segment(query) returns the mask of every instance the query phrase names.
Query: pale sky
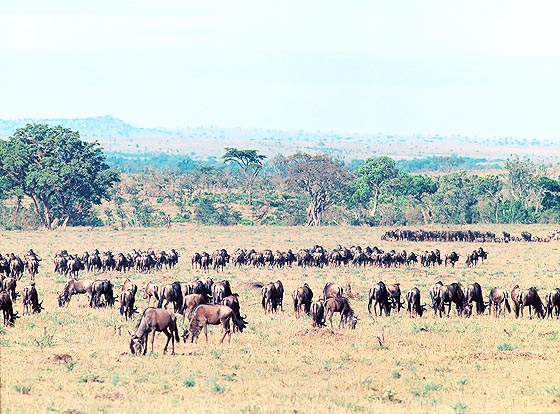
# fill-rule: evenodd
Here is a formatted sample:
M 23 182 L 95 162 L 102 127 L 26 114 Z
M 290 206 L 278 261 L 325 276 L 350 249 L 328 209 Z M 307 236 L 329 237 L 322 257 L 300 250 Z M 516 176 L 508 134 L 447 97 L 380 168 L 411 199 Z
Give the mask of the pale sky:
M 560 1 L 347 0 L 333 1 L 272 1 L 101 0 L 91 1 L 61 0 L 5 0 L 0 2 L 0 119 L 85 117 L 109 114 L 141 127 L 178 127 L 203 126 L 319 130 L 340 132 L 450 134 L 560 139 L 560 43 Z

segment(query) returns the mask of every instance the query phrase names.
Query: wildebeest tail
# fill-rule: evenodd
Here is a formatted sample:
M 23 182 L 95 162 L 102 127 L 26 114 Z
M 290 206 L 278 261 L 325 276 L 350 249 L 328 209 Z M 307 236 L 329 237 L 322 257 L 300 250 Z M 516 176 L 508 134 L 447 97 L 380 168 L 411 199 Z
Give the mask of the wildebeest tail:
M 173 330 L 172 335 L 174 332 L 175 338 L 175 339 L 177 342 L 181 342 L 180 341 L 178 330 L 178 327 L 176 321 L 173 327 Z
M 163 307 L 163 303 L 165 295 L 165 287 L 162 288 L 162 293 L 158 300 L 158 304 L 157 306 L 158 308 L 162 308 Z
M 232 318 L 233 322 L 240 332 L 242 332 L 245 327 L 246 327 L 247 323 L 242 317 L 238 316 L 237 316 L 235 312 L 232 313 Z
M 504 303 L 505 301 L 505 306 L 508 312 L 511 313 L 511 308 L 507 297 L 506 296 Z

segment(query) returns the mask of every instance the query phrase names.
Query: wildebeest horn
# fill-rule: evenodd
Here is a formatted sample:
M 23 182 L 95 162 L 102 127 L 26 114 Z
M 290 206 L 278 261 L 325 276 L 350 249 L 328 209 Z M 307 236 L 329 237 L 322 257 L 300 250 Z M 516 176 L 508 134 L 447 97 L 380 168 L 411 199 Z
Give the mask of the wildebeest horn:
M 132 337 L 135 335 L 131 333 L 129 329 L 128 332 L 131 337 Z

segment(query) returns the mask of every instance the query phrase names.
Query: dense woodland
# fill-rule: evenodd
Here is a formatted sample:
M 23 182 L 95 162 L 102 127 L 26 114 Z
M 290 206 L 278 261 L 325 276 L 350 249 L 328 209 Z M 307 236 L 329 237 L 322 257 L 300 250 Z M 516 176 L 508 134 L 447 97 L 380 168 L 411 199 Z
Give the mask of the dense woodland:
M 111 226 L 116 227 L 169 225 L 173 222 L 191 222 L 217 225 L 307 225 L 311 226 L 341 224 L 360 225 L 408 225 L 502 223 L 560 223 L 560 180 L 552 171 L 528 158 L 512 155 L 497 170 L 466 170 L 474 162 L 456 157 L 435 157 L 404 164 L 384 155 L 348 162 L 326 154 L 298 153 L 267 158 L 256 149 L 225 148 L 223 157 L 200 161 L 187 157 L 165 158 L 164 166 L 144 160 L 141 168 L 132 168 L 124 154 L 110 160 L 98 144 L 82 142 L 78 133 L 69 129 L 37 124 L 18 129 L 8 140 L 0 142 L 0 226 L 7 229 L 54 228 L 61 225 Z

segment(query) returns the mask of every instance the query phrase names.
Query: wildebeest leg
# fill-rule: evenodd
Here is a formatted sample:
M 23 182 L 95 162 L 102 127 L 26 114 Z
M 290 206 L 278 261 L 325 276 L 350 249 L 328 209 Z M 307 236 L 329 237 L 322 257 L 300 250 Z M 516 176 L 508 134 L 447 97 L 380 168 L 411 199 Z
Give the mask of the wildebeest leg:
M 153 354 L 154 350 L 154 341 L 156 332 L 155 328 L 152 332 L 151 347 L 151 351 Z
M 206 340 L 206 344 L 208 344 L 207 326 L 209 324 L 206 322 L 205 321 L 204 330 Z
M 163 332 L 167 337 L 167 339 L 163 352 L 163 354 L 166 354 L 167 352 L 169 342 L 173 339 L 173 337 L 172 333 L 169 332 L 170 330 L 168 326 Z

